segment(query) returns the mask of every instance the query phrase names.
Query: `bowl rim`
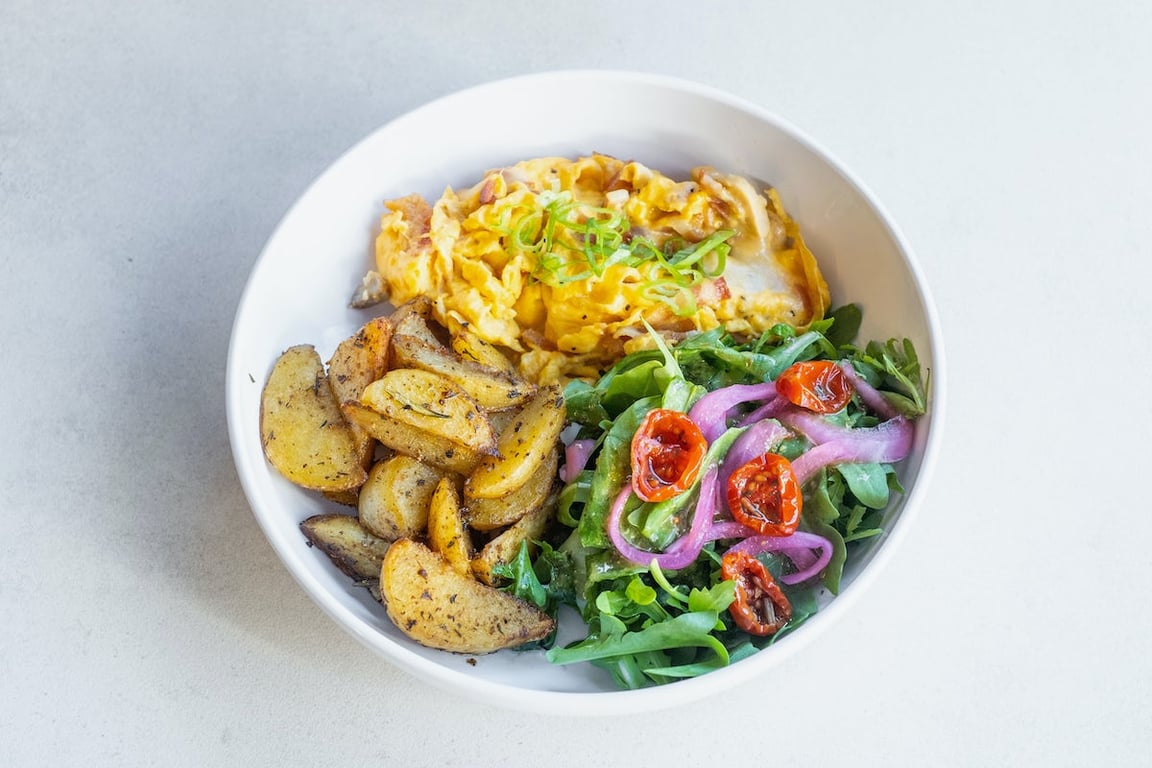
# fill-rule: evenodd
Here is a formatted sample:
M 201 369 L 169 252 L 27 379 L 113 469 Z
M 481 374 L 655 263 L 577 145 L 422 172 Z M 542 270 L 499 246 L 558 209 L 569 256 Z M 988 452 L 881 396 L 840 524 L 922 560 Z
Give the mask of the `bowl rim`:
M 225 400 L 231 451 L 248 505 L 280 561 L 313 601 L 342 629 L 404 671 L 445 690 L 476 701 L 525 712 L 559 715 L 619 715 L 662 709 L 698 699 L 753 678 L 792 655 L 839 619 L 888 565 L 918 515 L 937 463 L 945 420 L 946 380 L 943 338 L 938 312 L 916 255 L 883 204 L 857 176 L 830 151 L 794 124 L 760 105 L 714 87 L 678 77 L 619 69 L 561 69 L 514 76 L 472 85 L 441 96 L 405 112 L 379 126 L 342 153 L 308 184 L 277 224 L 252 265 L 236 309 L 231 330 L 225 380 Z M 254 288 L 256 275 L 285 226 L 322 180 L 380 134 L 402 121 L 419 119 L 423 113 L 441 109 L 446 102 L 539 81 L 561 82 L 594 80 L 634 86 L 651 86 L 695 96 L 745 113 L 778 129 L 824 162 L 866 201 L 895 245 L 912 278 L 925 318 L 932 363 L 928 385 L 931 420 L 915 482 L 904 496 L 899 521 L 885 532 L 885 540 L 849 587 L 805 623 L 804 643 L 786 642 L 772 647 L 772 654 L 757 654 L 737 664 L 669 685 L 635 690 L 576 692 L 531 689 L 474 676 L 431 661 L 359 621 L 321 585 L 308 577 L 288 548 L 287 533 L 272 526 L 257 502 L 251 474 L 256 470 L 246 458 L 240 426 L 237 337 L 242 313 Z

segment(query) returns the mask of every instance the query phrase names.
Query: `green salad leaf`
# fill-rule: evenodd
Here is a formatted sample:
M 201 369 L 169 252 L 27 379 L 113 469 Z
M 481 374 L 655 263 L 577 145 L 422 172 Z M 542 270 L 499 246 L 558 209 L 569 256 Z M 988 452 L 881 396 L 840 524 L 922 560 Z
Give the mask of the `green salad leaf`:
M 546 542 L 534 542 L 540 551 L 534 561 L 530 555 L 529 542 L 525 541 L 521 545 L 514 560 L 505 564 L 498 564 L 493 567 L 493 574 L 507 581 L 504 590 L 548 613 L 555 620 L 561 605 L 576 606 L 575 581 L 575 572 L 571 558 L 566 552 L 554 549 Z M 555 628 L 549 636 L 540 641 L 519 646 L 518 650 L 528 650 L 538 648 L 550 648 L 554 644 L 556 633 Z
M 554 614 L 561 604 L 576 607 L 588 625 L 587 637 L 566 647 L 550 647 L 546 657 L 557 665 L 588 662 L 604 669 L 621 687 L 638 688 L 707 673 L 768 646 L 795 630 L 818 611 L 822 597 L 839 593 L 845 565 L 859 542 L 883 533 L 885 511 L 903 491 L 892 466 L 878 463 L 844 464 L 819 469 L 805 484 L 800 529 L 830 541 L 832 556 L 818 577 L 788 586 L 780 580 L 797 568 L 783 553 L 766 553 L 759 556 L 790 602 L 791 619 L 770 637 L 753 637 L 736 627 L 727 612 L 736 594 L 734 582 L 720 580 L 720 557 L 732 542 L 707 542 L 694 562 L 676 571 L 662 570 L 656 561 L 642 566 L 624 559 L 611 543 L 606 526 L 612 506 L 631 473 L 631 439 L 646 415 L 656 407 L 687 412 L 702 395 L 725 386 L 772 381 L 795 362 L 814 359 L 850 360 L 859 374 L 876 387 L 897 412 L 911 419 L 925 412 L 926 391 L 915 349 L 906 339 L 853 346 L 863 318 L 857 305 L 844 305 L 802 332 L 778 324 L 754 340 L 738 340 L 720 329 L 689 336 L 672 348 L 653 332 L 654 348 L 629 354 L 593 383 L 573 381 L 565 389 L 569 418 L 577 427 L 577 437 L 595 442 L 591 464 L 559 491 L 557 519 L 572 532 L 556 550 L 542 542 L 534 559 L 525 545 L 514 562 L 497 571 L 509 581 L 509 591 Z M 621 517 L 622 533 L 642 549 L 663 552 L 687 532 L 694 512 L 703 473 L 722 462 L 744 428 L 735 425 L 747 411 L 738 405 L 721 435 L 709 445 L 700 474 L 688 490 L 655 504 L 631 495 Z M 843 428 L 867 428 L 879 424 L 887 416 L 871 412 L 855 397 L 845 408 L 824 418 Z M 796 432 L 775 445 L 773 450 L 793 460 L 812 447 L 804 436 Z

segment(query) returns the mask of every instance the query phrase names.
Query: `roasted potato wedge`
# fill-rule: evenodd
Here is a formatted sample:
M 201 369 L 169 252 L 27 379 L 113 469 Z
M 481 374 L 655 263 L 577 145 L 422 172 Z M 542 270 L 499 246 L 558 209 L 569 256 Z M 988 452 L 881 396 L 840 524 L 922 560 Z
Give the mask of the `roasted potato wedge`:
M 426 297 L 419 296 L 398 307 L 390 318 L 395 334 L 414 336 L 432 344 L 439 344 L 440 340 L 432 330 L 432 301 Z
M 460 653 L 488 653 L 544 638 L 553 630 L 554 622 L 547 614 L 509 594 L 500 591 L 459 573 L 441 555 L 410 539 L 402 539 L 392 544 L 384 558 L 380 576 L 380 587 L 389 618 L 405 634 L 425 646 Z
M 498 348 L 482 339 L 466 327 L 451 334 L 450 347 L 462 358 L 505 373 L 518 376 L 515 366 Z
M 566 414 L 563 395 L 558 385 L 551 385 L 540 389 L 513 421 L 500 435 L 497 445 L 497 455 L 485 457 L 478 468 L 469 476 L 464 489 L 466 497 L 476 499 L 492 499 L 506 496 L 525 484 L 555 447 L 564 425 Z
M 350 400 L 358 400 L 368 384 L 382 377 L 387 370 L 392 327 L 387 317 L 378 317 L 368 322 L 353 335 L 339 344 L 327 365 L 328 382 L 338 403 Z M 364 430 L 357 425 L 350 425 L 357 444 L 357 451 L 365 470 L 371 465 L 375 446 L 373 438 Z
M 299 526 L 310 544 L 324 552 L 340 571 L 358 581 L 376 581 L 379 577 L 383 559 L 390 543 L 372 534 L 354 516 L 343 514 L 321 514 L 306 519 Z
M 275 363 L 262 392 L 260 422 L 262 444 L 267 459 L 282 475 L 297 485 L 319 491 L 345 491 L 359 487 L 367 476 L 355 439 L 327 382 L 323 364 L 316 350 L 311 345 L 300 345 L 287 349 Z
M 392 352 L 397 365 L 420 369 L 439 374 L 452 381 L 471 396 L 485 410 L 502 410 L 519 406 L 534 394 L 535 387 L 517 376 L 464 359 L 446 347 L 431 344 L 422 339 L 405 334 L 396 334 L 392 341 Z
M 323 491 L 324 497 L 336 503 L 355 508 L 358 504 L 359 493 L 358 489 L 351 489 L 340 491 Z
M 407 455 L 396 455 L 374 465 L 360 491 L 358 502 L 359 518 L 364 527 L 377 536 L 390 541 L 401 538 L 422 536 L 427 526 L 430 503 L 437 484 L 443 476 L 443 472 Z
M 556 497 L 551 495 L 544 503 L 524 516 L 520 520 L 487 543 L 476 557 L 471 562 L 472 570 L 477 579 L 494 586 L 499 580 L 491 570 L 498 564 L 511 562 L 516 557 L 523 542 L 539 540 L 543 534 L 548 523 L 555 511 Z
M 413 457 L 425 463 L 443 470 L 467 475 L 474 471 L 482 459 L 482 454 L 466 448 L 451 440 L 425 432 L 417 427 L 392 419 L 357 401 L 349 401 L 342 404 L 341 409 L 348 420 L 361 426 L 378 441 L 401 454 Z
M 467 504 L 469 525 L 479 531 L 489 531 L 514 524 L 523 517 L 539 508 L 548 499 L 557 478 L 558 456 L 558 449 L 553 448 L 537 469 L 521 487 L 503 497 L 491 499 L 472 499 Z
M 448 478 L 442 478 L 437 485 L 431 499 L 428 514 L 427 534 L 429 546 L 444 557 L 452 567 L 460 573 L 467 575 L 471 573 L 470 560 L 472 556 L 472 545 L 470 535 L 463 520 L 458 491 L 455 480 Z
M 496 435 L 490 423 L 473 399 L 457 385 L 441 375 L 417 369 L 394 369 L 367 387 L 361 395 L 360 402 L 393 421 L 407 424 L 423 432 L 449 441 L 477 453 L 491 454 L 496 452 Z M 402 451 L 401 446 L 390 446 Z

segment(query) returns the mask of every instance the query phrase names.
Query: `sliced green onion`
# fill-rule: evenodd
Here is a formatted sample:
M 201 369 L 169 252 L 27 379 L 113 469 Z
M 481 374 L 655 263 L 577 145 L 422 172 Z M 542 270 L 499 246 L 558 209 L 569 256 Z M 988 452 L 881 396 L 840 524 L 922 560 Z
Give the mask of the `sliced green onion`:
M 623 211 L 580 203 L 570 191 L 547 190 L 534 196 L 535 207 L 516 215 L 524 206 L 516 206 L 502 212 L 499 224 L 488 228 L 501 236 L 504 246 L 511 252 L 531 254 L 535 257 L 534 279 L 553 286 L 563 286 L 580 281 L 603 278 L 606 271 L 613 266 L 636 268 L 655 265 L 656 269 L 647 271 L 652 278 L 640 289 L 647 300 L 665 304 L 678 316 L 690 316 L 698 310 L 692 289 L 705 279 L 716 278 L 723 274 L 731 247 L 727 242 L 735 233 L 730 230 L 718 231 L 698 243 L 690 243 L 679 237 L 669 238 L 662 247 L 649 238 L 630 234 L 630 224 Z

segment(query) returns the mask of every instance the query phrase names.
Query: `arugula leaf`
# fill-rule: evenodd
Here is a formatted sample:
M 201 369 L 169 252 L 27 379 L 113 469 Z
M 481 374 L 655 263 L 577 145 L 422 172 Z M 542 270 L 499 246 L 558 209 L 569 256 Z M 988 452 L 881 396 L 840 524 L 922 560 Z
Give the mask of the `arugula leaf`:
M 678 679 L 698 676 L 726 666 L 731 663 L 731 659 L 722 657 L 714 654 L 708 661 L 680 665 L 648 668 L 644 670 L 645 674 L 654 678 L 665 678 Z
M 798 627 L 817 611 L 823 589 L 838 594 L 849 543 L 879 534 L 892 494 L 903 493 L 892 466 L 884 464 L 846 464 L 820 470 L 806 486 L 801 528 L 829 539 L 834 549 L 821 584 L 780 585 L 792 606 L 792 617 L 780 632 L 768 638 L 749 637 L 729 619 L 727 609 L 734 597 L 734 583 L 719 580 L 717 543 L 707 543 L 695 563 L 667 574 L 654 563 L 643 567 L 623 559 L 611 544 L 605 527 L 608 513 L 629 472 L 631 437 L 651 408 L 664 407 L 685 411 L 706 391 L 731 384 L 770 381 L 795 362 L 814 358 L 846 359 L 906 417 L 922 414 L 926 399 L 916 352 L 907 339 L 852 347 L 862 317 L 858 305 L 844 305 L 801 332 L 781 323 L 748 342 L 735 339 L 721 328 L 688 337 L 672 348 L 654 334 L 655 348 L 628 355 L 611 368 L 595 385 L 573 381 L 566 389 L 570 419 L 579 424 L 579 436 L 597 441 L 592 468 L 584 470 L 560 492 L 558 520 L 574 529 L 555 559 L 544 548 L 531 567 L 526 567 L 527 549 L 506 567 L 510 590 L 554 611 L 559 604 L 577 605 L 589 626 L 587 638 L 565 648 L 548 650 L 548 659 L 563 664 L 586 661 L 607 671 L 620 686 L 635 688 L 703 674 L 769 646 Z M 686 527 L 688 506 L 696 501 L 699 486 L 658 505 L 631 500 L 622 519 L 628 536 L 664 550 Z M 827 419 L 848 429 L 875 426 L 881 419 L 855 402 Z M 722 460 L 738 430 L 731 430 L 711 445 L 704 463 Z M 776 578 L 794 569 L 789 560 L 779 554 L 760 557 Z M 793 459 L 811 446 L 805 437 L 795 436 L 776 449 Z
M 515 559 L 508 563 L 499 563 L 492 568 L 493 575 L 511 581 L 505 590 L 511 592 L 514 596 L 533 604 L 542 609 L 546 607 L 548 599 L 547 591 L 537 576 L 530 558 L 528 542 L 522 542 Z
M 853 359 L 873 369 L 880 376 L 881 393 L 898 412 L 908 418 L 916 418 L 926 411 L 926 396 L 919 362 L 914 346 L 909 339 L 890 339 L 885 343 L 869 342 L 863 352 L 857 350 Z
M 614 548 L 602 549 L 589 549 L 580 543 L 578 531 L 574 536 L 575 543 L 584 557 L 583 568 L 583 595 L 585 600 L 584 617 L 586 621 L 591 621 L 595 616 L 595 601 L 598 594 L 604 591 L 611 591 L 619 581 L 645 571 L 645 567 L 628 562 L 621 558 Z
M 718 614 L 728 608 L 735 598 L 735 582 L 725 580 L 719 582 L 709 589 L 703 589 L 695 588 L 690 591 L 688 599 L 688 609 L 693 612 L 710 611 Z
M 887 506 L 889 499 L 889 487 L 887 479 L 888 471 L 884 465 L 877 463 L 839 464 L 836 469 L 844 480 L 851 492 L 861 504 L 874 509 L 881 509 Z
M 827 319 L 832 320 L 831 327 L 824 333 L 830 343 L 837 347 L 841 347 L 851 344 L 858 334 L 862 319 L 862 313 L 858 304 L 846 304 L 830 312 Z
M 788 622 L 779 631 L 765 639 L 760 645 L 761 648 L 770 646 L 797 629 L 809 618 L 818 612 L 819 606 L 813 589 L 805 586 L 792 586 L 781 584 L 781 588 L 792 609 L 792 615 Z
M 534 542 L 541 549 L 534 563 L 530 555 L 529 544 L 526 540 L 521 545 L 516 556 L 511 562 L 498 564 L 493 567 L 493 574 L 510 582 L 502 589 L 534 605 L 555 619 L 561 605 L 576 606 L 573 564 L 567 553 L 553 548 L 546 542 Z M 555 643 L 556 629 L 540 641 L 519 646 L 517 650 L 549 648 Z
M 628 631 L 624 623 L 612 616 L 601 616 L 600 632 L 591 634 L 584 640 L 564 648 L 553 648 L 546 653 L 550 662 L 561 665 L 606 658 L 681 647 L 696 647 L 709 648 L 727 664 L 728 660 L 727 648 L 711 633 L 719 617 L 714 611 L 695 611 L 681 614 L 638 631 Z
M 844 525 L 844 542 L 849 543 L 881 534 L 883 529 L 877 526 L 871 526 L 865 521 L 873 518 L 875 511 L 863 505 L 857 505 L 851 509 Z
M 838 474 L 822 468 L 810 484 L 811 492 L 806 497 L 802 513 L 802 527 L 829 540 L 833 547 L 833 554 L 824 572 L 823 583 L 833 594 L 838 594 L 843 568 L 847 555 L 844 537 L 837 527 L 842 515 L 841 508 L 844 495 L 844 486 Z
M 844 538 L 837 528 L 818 519 L 812 518 L 805 522 L 806 527 L 812 532 L 829 540 L 833 547 L 833 554 L 824 572 L 823 581 L 824 586 L 834 595 L 839 593 L 840 583 L 843 573 L 843 568 L 847 558 L 847 551 Z
M 829 473 L 825 467 L 817 472 L 814 480 L 810 481 L 812 490 L 806 497 L 803 507 L 803 513 L 831 526 L 841 515 L 840 507 L 843 499 L 844 487 L 839 476 Z
M 835 356 L 836 350 L 820 332 L 810 331 L 804 334 L 785 341 L 779 346 L 767 352 L 756 352 L 720 344 L 709 348 L 706 353 L 725 367 L 728 375 L 724 378 L 714 377 L 707 384 L 709 389 L 743 381 L 763 382 L 776 379 L 786 369 L 799 359 L 808 359 L 822 352 Z

